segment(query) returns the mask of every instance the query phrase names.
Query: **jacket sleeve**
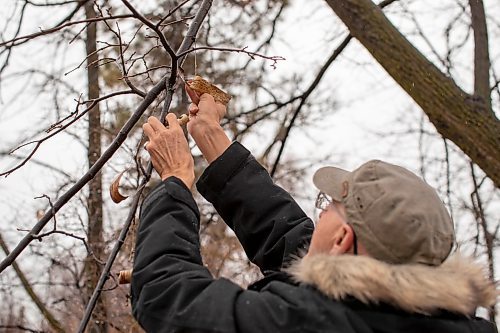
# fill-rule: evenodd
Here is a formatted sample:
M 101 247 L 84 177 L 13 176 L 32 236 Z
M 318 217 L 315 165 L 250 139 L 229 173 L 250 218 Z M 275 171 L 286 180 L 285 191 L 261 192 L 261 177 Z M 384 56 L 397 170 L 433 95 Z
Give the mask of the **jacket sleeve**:
M 262 271 L 279 271 L 294 256 L 305 250 L 313 231 L 313 224 L 291 196 L 282 188 L 274 184 L 268 173 L 240 143 L 234 142 L 218 159 L 211 163 L 200 178 L 197 184 L 197 189 L 214 207 L 228 225 L 236 234 L 250 260 L 260 267 Z
M 141 209 L 131 287 L 131 300 L 134 317 L 147 332 L 231 332 L 235 333 L 266 332 L 277 332 L 289 322 L 298 324 L 298 318 L 302 316 L 296 305 L 273 293 L 248 291 L 225 279 L 214 279 L 201 261 L 199 238 L 199 215 L 198 210 L 190 192 L 180 180 L 171 176 L 152 192 L 145 200 Z
M 212 327 L 214 332 L 232 332 L 235 326 L 233 314 L 234 300 L 242 290 L 236 285 L 225 279 L 214 280 L 209 272 L 202 264 L 198 232 L 199 228 L 199 212 L 191 194 L 182 181 L 174 177 L 170 177 L 159 185 L 145 200 L 141 208 L 140 223 L 137 234 L 135 256 L 131 286 L 131 302 L 134 316 L 147 332 L 208 332 L 208 327 Z M 220 313 L 230 314 L 221 318 Z M 219 318 L 215 322 L 212 318 Z

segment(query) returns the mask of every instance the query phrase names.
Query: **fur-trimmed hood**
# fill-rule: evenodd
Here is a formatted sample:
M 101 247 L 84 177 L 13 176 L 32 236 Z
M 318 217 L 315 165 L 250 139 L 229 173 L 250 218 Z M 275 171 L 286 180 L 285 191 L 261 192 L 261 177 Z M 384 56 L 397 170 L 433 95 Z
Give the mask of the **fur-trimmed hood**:
M 338 300 L 351 296 L 365 303 L 387 303 L 413 313 L 431 314 L 439 310 L 445 310 L 470 316 L 474 314 L 477 307 L 487 307 L 495 303 L 498 293 L 494 285 L 486 277 L 481 267 L 470 260 L 455 254 L 441 265 L 436 267 L 417 264 L 391 265 L 366 256 L 358 256 L 346 255 L 336 256 L 320 254 L 305 257 L 295 262 L 289 267 L 288 272 L 299 282 L 312 285 L 331 298 Z

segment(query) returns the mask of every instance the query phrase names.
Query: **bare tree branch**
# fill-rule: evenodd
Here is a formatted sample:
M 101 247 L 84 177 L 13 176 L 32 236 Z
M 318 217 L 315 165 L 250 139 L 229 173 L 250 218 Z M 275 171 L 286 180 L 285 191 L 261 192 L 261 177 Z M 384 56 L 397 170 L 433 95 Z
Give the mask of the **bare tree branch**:
M 94 100 L 90 103 L 89 107 L 82 111 L 83 112 L 78 112 L 78 109 L 63 119 L 52 125 L 47 131 L 52 133 L 38 140 L 31 141 L 23 144 L 13 149 L 10 153 L 13 153 L 19 149 L 30 144 L 34 144 L 35 146 L 22 162 L 13 167 L 6 171 L 0 173 L 0 176 L 4 176 L 6 177 L 16 170 L 20 168 L 28 162 L 32 158 L 43 142 L 63 131 L 76 122 L 81 118 L 98 103 L 111 97 L 124 94 L 132 94 L 136 92 L 129 90 L 126 91 L 122 91 L 111 93 L 107 95 Z M 61 125 L 62 122 L 72 117 L 75 116 L 72 120 L 65 124 Z M 55 131 L 51 131 L 56 128 L 58 129 Z
M 343 51 L 347 46 L 353 37 L 350 33 L 333 52 L 332 54 L 322 67 L 316 76 L 314 80 L 308 88 L 300 97 L 300 102 L 295 111 L 288 125 L 285 130 L 284 134 L 281 138 L 281 145 L 274 163 L 270 173 L 273 178 L 276 172 L 285 147 L 290 132 L 301 110 L 305 104 L 307 99 L 318 85 L 324 75 L 329 67 L 337 58 Z M 384 8 L 398 0 L 384 0 L 379 5 L 380 8 Z
M 135 125 L 149 106 L 164 89 L 166 80 L 165 76 L 161 81 L 156 84 L 147 94 L 143 100 L 122 128 L 111 144 L 91 168 L 66 192 L 54 203 L 54 211 L 47 212 L 23 239 L 19 243 L 9 255 L 0 262 L 0 273 L 12 263 L 31 242 L 34 238 L 50 220 L 55 213 L 60 209 L 77 193 L 85 186 L 114 154 L 119 148 Z
M 130 14 L 123 14 L 125 15 L 120 15 L 104 17 L 97 17 L 95 18 L 69 22 L 47 29 L 44 29 L 39 32 L 28 35 L 17 37 L 0 43 L 0 47 L 6 46 L 6 47 L 10 48 L 14 46 L 20 45 L 28 41 L 38 37 L 46 35 L 51 34 L 67 27 L 84 23 L 88 24 L 89 23 L 108 20 L 113 20 L 125 18 L 132 18 L 135 16 Z
M 190 53 L 200 50 L 205 50 L 218 51 L 227 52 L 246 53 L 253 61 L 257 57 L 273 61 L 272 67 L 275 68 L 278 61 L 285 60 L 285 58 L 281 56 L 268 56 L 260 54 L 255 52 L 247 51 L 247 46 L 240 48 L 227 48 L 219 47 L 204 46 L 192 48 L 178 55 L 180 56 L 184 56 Z
M 171 61 L 173 62 L 177 60 L 176 56 L 177 57 L 175 52 L 166 39 L 164 35 L 159 28 L 159 27 L 154 24 L 149 20 L 142 15 L 126 0 L 122 0 L 122 1 L 125 5 L 134 15 L 137 18 L 147 26 L 149 27 L 156 33 L 160 40 L 165 50 L 170 56 L 173 60 Z
M 0 54 L 4 52 L 5 51 L 7 51 L 7 56 L 6 54 L 5 60 L 3 64 L 0 68 L 0 77 L 7 66 L 8 66 L 11 54 L 12 54 L 12 45 L 8 47 L 3 51 Z M 25 11 L 27 4 L 25 2 L 21 9 L 21 13 L 17 29 L 14 35 L 16 37 L 17 37 L 21 29 L 24 17 Z M 2 46 L 1 43 L 0 46 Z

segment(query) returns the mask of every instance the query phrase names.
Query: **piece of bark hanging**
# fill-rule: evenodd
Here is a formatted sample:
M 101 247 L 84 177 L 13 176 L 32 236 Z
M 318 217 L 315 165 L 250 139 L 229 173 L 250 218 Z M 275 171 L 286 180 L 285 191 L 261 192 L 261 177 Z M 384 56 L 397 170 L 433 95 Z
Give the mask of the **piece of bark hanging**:
M 109 189 L 111 198 L 115 203 L 119 203 L 124 200 L 128 198 L 128 196 L 126 196 L 122 195 L 119 191 L 119 186 L 120 180 L 122 176 L 127 170 L 124 170 L 115 178 L 111 184 Z
M 208 93 L 213 97 L 215 101 L 220 103 L 226 106 L 232 97 L 228 94 L 214 85 L 209 82 L 205 80 L 200 76 L 196 75 L 193 80 L 188 81 L 188 86 L 200 95 L 204 93 Z

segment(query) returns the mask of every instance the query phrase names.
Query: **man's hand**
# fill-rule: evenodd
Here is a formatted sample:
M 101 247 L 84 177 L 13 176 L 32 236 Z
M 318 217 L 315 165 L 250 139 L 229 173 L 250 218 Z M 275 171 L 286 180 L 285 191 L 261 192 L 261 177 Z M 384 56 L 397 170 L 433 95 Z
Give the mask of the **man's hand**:
M 187 126 L 189 132 L 196 140 L 196 136 L 202 132 L 208 127 L 218 126 L 226 113 L 226 106 L 215 101 L 213 97 L 209 94 L 203 94 L 200 96 L 187 85 L 186 84 L 185 88 L 192 101 L 188 109 L 190 121 Z
M 149 153 L 154 167 L 163 181 L 172 175 L 182 180 L 188 188 L 192 187 L 195 178 L 194 173 L 194 162 L 188 144 L 181 127 L 178 123 L 177 118 L 173 113 L 169 113 L 166 118 L 168 123 L 168 129 L 155 117 L 149 117 L 148 122 L 143 125 L 143 129 L 149 140 L 146 145 L 146 149 Z
M 186 85 L 186 90 L 193 103 L 188 108 L 190 121 L 187 126 L 189 132 L 195 141 L 198 147 L 207 161 L 211 163 L 221 155 L 230 146 L 231 142 L 220 125 L 220 121 L 226 112 L 226 107 L 222 104 L 216 103 L 211 95 L 205 93 L 200 96 Z

